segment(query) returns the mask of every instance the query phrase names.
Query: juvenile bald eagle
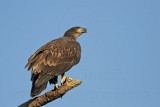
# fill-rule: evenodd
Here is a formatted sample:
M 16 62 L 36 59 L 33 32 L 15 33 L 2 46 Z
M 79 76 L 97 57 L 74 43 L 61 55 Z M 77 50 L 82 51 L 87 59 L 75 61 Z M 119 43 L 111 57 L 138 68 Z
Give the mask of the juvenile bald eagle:
M 82 34 L 87 32 L 86 28 L 78 27 L 73 27 L 65 32 L 64 36 L 57 39 L 53 40 L 49 42 L 45 45 L 38 49 L 28 60 L 28 62 L 25 67 L 29 70 L 33 71 L 32 72 L 31 78 L 32 84 L 31 93 L 31 97 L 33 97 L 39 94 L 47 87 L 47 83 L 54 84 L 55 89 L 58 89 L 57 78 L 60 74 L 61 76 L 61 83 L 62 85 L 65 81 L 66 77 L 64 76 L 65 72 L 72 68 L 75 65 L 79 63 L 81 55 L 81 49 L 80 45 L 77 41 L 77 38 Z

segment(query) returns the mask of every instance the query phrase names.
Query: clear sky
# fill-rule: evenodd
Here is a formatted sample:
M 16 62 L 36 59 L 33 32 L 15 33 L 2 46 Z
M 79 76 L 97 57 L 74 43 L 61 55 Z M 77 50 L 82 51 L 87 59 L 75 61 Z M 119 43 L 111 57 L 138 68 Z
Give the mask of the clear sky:
M 82 57 L 80 63 L 69 71 L 66 75 L 71 77 L 74 79 L 80 79 L 84 82 L 78 87 L 68 93 L 62 98 L 48 104 L 44 107 L 67 107 L 71 106 L 80 107 L 160 107 L 160 0 L 58 0 L 0 0 L 0 62 L 1 68 L 0 87 L 0 101 L 2 107 L 15 107 L 30 99 L 30 89 L 31 87 L 30 74 L 24 67 L 28 59 L 39 47 L 52 40 L 62 36 L 67 29 L 74 26 L 80 26 L 88 28 L 88 33 L 80 37 L 78 41 L 80 42 L 82 49 Z M 53 86 L 48 85 L 48 88 L 41 94 L 54 88 Z

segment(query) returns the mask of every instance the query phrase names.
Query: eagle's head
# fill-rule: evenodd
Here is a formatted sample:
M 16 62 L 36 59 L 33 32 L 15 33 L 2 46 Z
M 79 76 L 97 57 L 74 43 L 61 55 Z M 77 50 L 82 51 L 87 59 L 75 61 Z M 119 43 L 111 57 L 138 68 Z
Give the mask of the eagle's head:
M 71 28 L 65 32 L 64 37 L 70 37 L 76 40 L 77 40 L 77 39 L 81 34 L 86 33 L 87 33 L 87 29 L 86 28 L 78 27 L 75 27 Z

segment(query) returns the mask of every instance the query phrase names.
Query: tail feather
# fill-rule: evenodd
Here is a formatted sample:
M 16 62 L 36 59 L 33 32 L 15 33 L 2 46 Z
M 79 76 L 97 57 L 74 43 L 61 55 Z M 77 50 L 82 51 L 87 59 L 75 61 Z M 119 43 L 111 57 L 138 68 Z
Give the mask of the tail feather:
M 31 96 L 32 97 L 33 97 L 39 94 L 45 89 L 46 89 L 48 81 L 53 78 L 53 76 L 46 74 L 40 74 L 35 76 L 33 75 L 32 79 L 31 79 L 33 83 L 32 82 Z
M 51 79 L 54 77 L 48 74 L 41 74 L 43 75 L 39 75 L 39 76 L 35 82 L 35 86 L 38 87 L 39 87 L 50 80 Z
M 31 97 L 33 97 L 39 94 L 45 89 L 46 89 L 47 85 L 48 82 L 47 82 L 42 85 L 38 87 L 37 88 L 34 84 L 32 87 L 31 92 Z

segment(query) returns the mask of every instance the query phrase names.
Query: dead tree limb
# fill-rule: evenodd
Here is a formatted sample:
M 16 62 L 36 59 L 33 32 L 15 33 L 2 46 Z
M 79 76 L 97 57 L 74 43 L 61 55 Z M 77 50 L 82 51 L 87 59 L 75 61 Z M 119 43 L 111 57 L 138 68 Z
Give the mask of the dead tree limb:
M 48 92 L 47 92 L 44 94 L 38 97 L 36 97 L 33 99 L 31 99 L 24 103 L 18 106 L 19 107 L 40 107 L 48 103 L 61 97 L 70 90 L 77 86 L 81 84 L 81 81 L 79 80 L 72 80 L 68 78 L 67 77 L 65 84 L 61 86 L 60 86 L 58 90 L 52 90 Z

